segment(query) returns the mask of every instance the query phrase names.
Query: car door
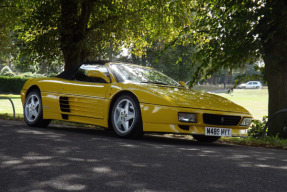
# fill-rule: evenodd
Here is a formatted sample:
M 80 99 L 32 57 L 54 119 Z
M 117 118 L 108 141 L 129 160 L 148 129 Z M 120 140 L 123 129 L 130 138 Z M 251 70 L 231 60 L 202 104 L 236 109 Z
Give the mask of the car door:
M 253 88 L 255 88 L 259 87 L 259 86 L 258 82 L 253 82 Z
M 248 82 L 246 85 L 246 88 L 252 88 L 252 82 Z
M 86 118 L 103 119 L 105 114 L 107 101 L 106 97 L 106 93 L 110 86 L 110 84 L 102 79 L 90 77 L 86 76 L 88 70 L 98 70 L 105 73 L 109 73 L 105 65 L 82 65 L 76 73 L 73 80 L 64 80 L 60 98 L 59 99 L 60 105 L 60 109 L 63 114 L 63 118 L 68 120 L 76 117 L 80 118 L 82 117 Z

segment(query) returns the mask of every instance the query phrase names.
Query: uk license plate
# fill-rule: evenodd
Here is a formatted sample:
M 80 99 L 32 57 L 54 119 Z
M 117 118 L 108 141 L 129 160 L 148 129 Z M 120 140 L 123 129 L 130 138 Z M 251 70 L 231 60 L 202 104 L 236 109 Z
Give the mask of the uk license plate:
M 209 127 L 208 127 L 205 127 L 205 135 L 208 136 L 218 136 L 231 137 L 232 135 L 232 129 L 226 128 Z

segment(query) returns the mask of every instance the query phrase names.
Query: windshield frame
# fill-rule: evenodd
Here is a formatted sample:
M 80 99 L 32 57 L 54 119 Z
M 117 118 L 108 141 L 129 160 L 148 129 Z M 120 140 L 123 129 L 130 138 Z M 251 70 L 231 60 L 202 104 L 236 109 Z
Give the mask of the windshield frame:
M 163 86 L 174 87 L 184 87 L 181 85 L 176 81 L 170 77 L 159 71 L 151 67 L 148 67 L 134 64 L 124 63 L 109 63 L 109 68 L 116 81 L 119 83 L 125 83 L 144 84 L 151 84 Z M 134 72 L 143 73 L 143 75 L 148 75 L 147 73 L 149 72 L 153 72 L 157 75 L 158 75 L 162 78 L 166 78 L 164 79 L 169 81 L 168 82 L 156 81 L 152 81 L 143 80 L 144 77 L 143 76 L 141 77 L 137 76 L 138 79 L 142 78 L 142 80 L 140 81 L 132 79 L 128 80 L 122 72 L 121 74 L 119 67 L 123 67 L 127 69 L 131 69 L 136 71 Z M 134 74 L 132 74 L 133 76 L 131 77 L 136 78 Z M 144 74 L 143 72 L 148 72 L 146 73 Z M 145 78 L 147 77 L 149 76 L 145 76 Z M 137 71 L 135 70 L 140 69 Z

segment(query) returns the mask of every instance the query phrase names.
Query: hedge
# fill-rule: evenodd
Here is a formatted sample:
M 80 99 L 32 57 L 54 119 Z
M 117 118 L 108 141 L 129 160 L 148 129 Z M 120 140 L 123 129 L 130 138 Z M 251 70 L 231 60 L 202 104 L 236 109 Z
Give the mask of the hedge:
M 16 94 L 20 94 L 20 92 L 24 84 L 29 78 L 21 77 L 13 76 L 15 77 L 0 76 L 0 93 L 7 93 Z

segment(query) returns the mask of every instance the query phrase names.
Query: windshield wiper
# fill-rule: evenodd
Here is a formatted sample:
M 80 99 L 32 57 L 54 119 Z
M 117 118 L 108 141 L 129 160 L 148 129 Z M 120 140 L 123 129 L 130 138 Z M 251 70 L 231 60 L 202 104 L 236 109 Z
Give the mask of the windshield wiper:
M 144 81 L 140 83 L 146 83 L 155 84 L 166 85 L 170 85 L 167 83 L 156 81 Z

